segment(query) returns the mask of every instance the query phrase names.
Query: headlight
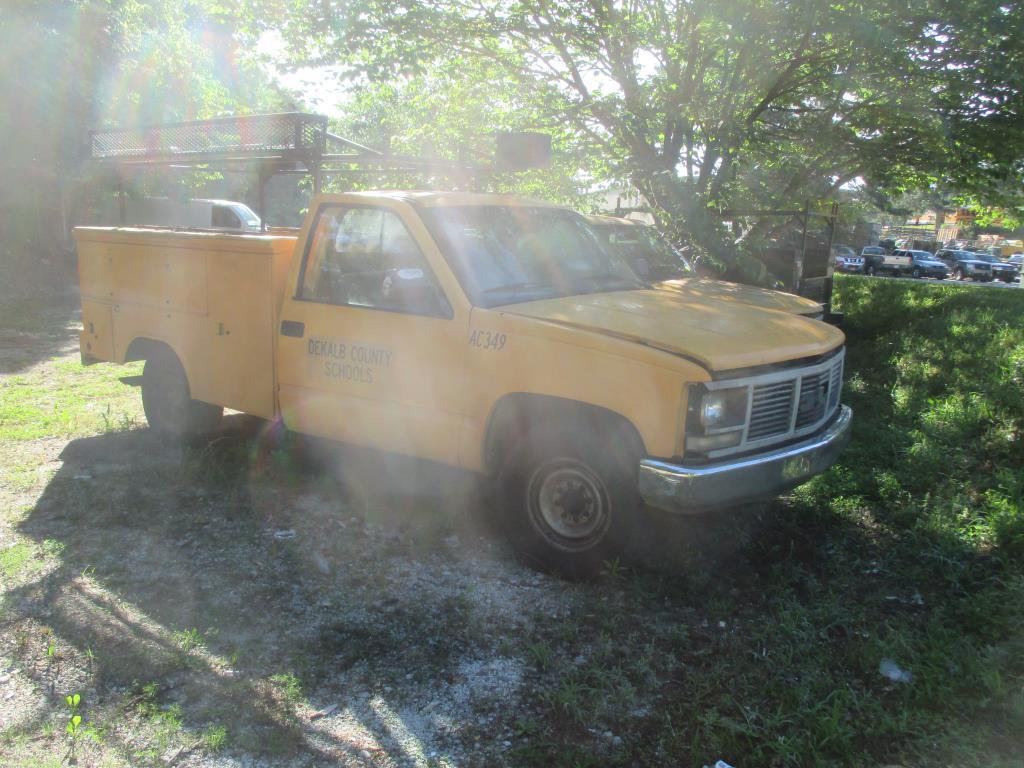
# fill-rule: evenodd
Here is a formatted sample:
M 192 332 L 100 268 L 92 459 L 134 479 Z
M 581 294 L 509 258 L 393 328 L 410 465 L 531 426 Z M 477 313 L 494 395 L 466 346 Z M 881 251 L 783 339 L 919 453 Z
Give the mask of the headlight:
M 715 427 L 726 418 L 726 397 L 724 392 L 713 392 L 705 395 L 701 403 L 700 416 L 701 423 L 706 429 Z
M 742 427 L 746 419 L 748 392 L 747 386 L 716 389 L 709 391 L 705 390 L 700 394 L 699 417 L 700 425 L 709 432 Z
M 709 390 L 700 384 L 691 390 L 685 445 L 687 451 L 703 453 L 737 445 L 741 439 L 747 414 L 748 402 L 748 388 L 744 386 Z

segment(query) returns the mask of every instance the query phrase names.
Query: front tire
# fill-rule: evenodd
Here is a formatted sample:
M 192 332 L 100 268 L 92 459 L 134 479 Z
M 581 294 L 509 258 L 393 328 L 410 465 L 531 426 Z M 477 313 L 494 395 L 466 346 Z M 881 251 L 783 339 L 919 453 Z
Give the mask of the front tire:
M 876 267 L 872 264 L 865 267 L 865 273 L 869 276 L 876 276 Z
M 187 375 L 180 361 L 172 351 L 162 349 L 147 358 L 143 372 L 142 391 L 143 408 L 150 427 L 163 434 L 178 437 L 202 435 L 216 430 L 220 425 L 223 413 L 222 407 L 191 399 Z
M 636 485 L 636 457 L 620 447 L 570 430 L 564 435 L 547 430 L 539 434 L 528 435 L 507 459 L 498 479 L 504 502 L 502 519 L 516 549 L 531 565 L 572 578 L 589 578 L 599 574 L 602 564 L 624 553 L 640 506 Z
M 962 269 L 958 268 L 953 271 L 953 279 L 961 282 L 964 278 L 964 273 Z

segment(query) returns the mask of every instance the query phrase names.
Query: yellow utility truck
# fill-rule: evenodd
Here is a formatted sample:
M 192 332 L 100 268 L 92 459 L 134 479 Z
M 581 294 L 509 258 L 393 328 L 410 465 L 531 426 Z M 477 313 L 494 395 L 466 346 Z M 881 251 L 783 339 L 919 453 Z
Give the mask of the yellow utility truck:
M 640 280 L 621 256 L 606 248 L 582 216 L 562 207 L 505 196 L 436 191 L 318 195 L 299 232 L 255 234 L 134 227 L 79 227 L 75 232 L 80 262 L 82 313 L 81 352 L 83 363 L 145 361 L 140 388 L 149 425 L 174 436 L 214 430 L 225 407 L 280 421 L 290 430 L 490 474 L 501 488 L 502 514 L 521 549 L 551 568 L 588 571 L 623 547 L 643 505 L 676 512 L 705 511 L 779 493 L 830 467 L 848 440 L 852 411 L 840 403 L 844 358 L 844 335 L 832 325 L 775 308 L 731 300 L 720 292 L 653 287 Z

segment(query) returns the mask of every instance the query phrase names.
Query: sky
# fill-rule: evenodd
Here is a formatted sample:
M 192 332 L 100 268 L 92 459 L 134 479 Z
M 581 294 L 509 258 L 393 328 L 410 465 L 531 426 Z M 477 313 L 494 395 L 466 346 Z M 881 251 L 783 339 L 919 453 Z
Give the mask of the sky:
M 257 48 L 259 54 L 266 60 L 265 69 L 268 75 L 283 88 L 296 94 L 307 108 L 311 111 L 333 117 L 339 116 L 342 112 L 346 96 L 345 87 L 339 80 L 340 67 L 334 66 L 289 68 L 282 65 L 285 49 L 284 40 L 277 31 L 268 31 L 261 35 Z

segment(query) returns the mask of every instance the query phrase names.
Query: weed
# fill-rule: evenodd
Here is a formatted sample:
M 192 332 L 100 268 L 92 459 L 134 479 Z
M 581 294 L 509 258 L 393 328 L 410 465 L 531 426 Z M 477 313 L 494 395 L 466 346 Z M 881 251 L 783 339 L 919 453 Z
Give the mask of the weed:
M 88 667 L 88 673 L 90 677 L 94 675 L 96 670 L 96 655 L 91 646 L 87 646 L 84 652 L 84 655 L 87 661 Z
M 281 673 L 270 676 L 269 681 L 277 687 L 285 700 L 294 706 L 300 704 L 304 701 L 304 696 L 302 684 L 298 677 L 290 673 Z
M 587 709 L 585 701 L 587 694 L 586 688 L 574 673 L 569 673 L 560 680 L 557 686 L 548 692 L 545 697 L 548 704 L 555 710 L 572 721 L 580 724 L 584 722 Z
M 49 557 L 56 558 L 60 558 L 65 548 L 64 543 L 51 539 L 43 539 L 42 546 L 43 550 Z
M 83 718 L 79 711 L 81 700 L 80 693 L 66 695 L 65 700 L 68 711 L 68 720 L 64 731 L 68 737 L 68 751 L 66 756 L 70 764 L 75 764 L 77 760 L 77 749 L 79 740 L 83 734 Z
M 620 558 L 617 557 L 606 561 L 602 564 L 601 571 L 601 576 L 611 581 L 620 581 L 624 579 L 626 574 L 626 569 Z
M 60 670 L 63 659 L 63 653 L 58 647 L 55 637 L 54 637 L 51 629 L 47 628 L 43 630 L 42 638 L 45 644 L 46 676 L 49 681 L 49 690 L 51 696 L 55 695 L 57 680 L 60 674 Z
M 211 725 L 204 730 L 201 739 L 206 750 L 210 752 L 218 752 L 226 747 L 228 740 L 228 735 L 227 728 L 219 724 Z
M 190 653 L 196 650 L 201 650 L 205 648 L 205 639 L 202 633 L 196 627 L 178 631 L 173 633 L 172 637 L 175 643 L 183 653 Z
M 540 671 L 547 671 L 551 666 L 553 655 L 553 651 L 550 645 L 544 640 L 538 640 L 538 641 L 527 643 L 525 647 L 527 655 L 534 663 Z

